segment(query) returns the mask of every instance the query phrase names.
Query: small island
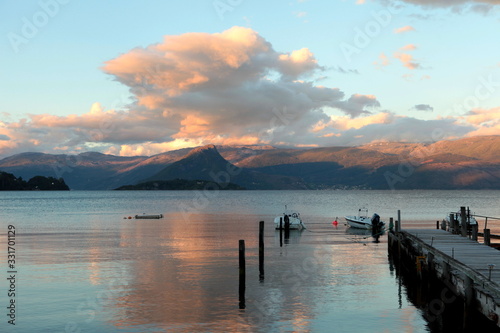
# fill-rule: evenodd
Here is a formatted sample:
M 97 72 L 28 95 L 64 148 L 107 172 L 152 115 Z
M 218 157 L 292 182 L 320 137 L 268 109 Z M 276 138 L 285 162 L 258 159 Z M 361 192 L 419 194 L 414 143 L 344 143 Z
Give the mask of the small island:
M 0 191 L 37 191 L 35 190 L 49 191 L 70 190 L 63 178 L 57 179 L 53 177 L 35 176 L 27 181 L 23 180 L 22 177 L 17 178 L 13 174 L 5 172 L 0 172 Z
M 213 182 L 214 181 L 199 180 L 173 179 L 175 180 L 155 181 L 149 181 L 137 184 L 138 185 L 127 185 L 114 189 L 117 190 L 245 190 L 245 188 L 240 186 L 236 184 L 230 183 L 221 184 Z

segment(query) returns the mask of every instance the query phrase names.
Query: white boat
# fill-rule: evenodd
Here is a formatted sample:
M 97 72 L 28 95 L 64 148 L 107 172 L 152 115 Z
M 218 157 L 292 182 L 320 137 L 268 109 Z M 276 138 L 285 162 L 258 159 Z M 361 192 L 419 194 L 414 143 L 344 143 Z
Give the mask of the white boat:
M 365 208 L 360 208 L 358 211 L 358 215 L 356 216 L 346 216 L 344 217 L 351 228 L 367 229 L 371 230 L 373 225 L 372 220 L 376 218 L 380 219 L 379 218 L 378 214 L 375 213 L 370 219 L 368 216 L 368 210 Z M 378 226 L 382 229 L 383 228 L 385 223 L 381 221 L 379 221 L 380 226 Z
M 289 229 L 292 230 L 301 230 L 306 228 L 301 218 L 299 213 L 297 211 L 289 210 L 288 210 L 285 205 L 285 210 L 283 214 L 278 216 L 274 219 L 275 226 L 276 230 L 280 228 L 280 220 L 281 218 L 281 222 L 282 228 L 285 228 L 285 221 L 286 217 L 288 217 L 289 223 Z

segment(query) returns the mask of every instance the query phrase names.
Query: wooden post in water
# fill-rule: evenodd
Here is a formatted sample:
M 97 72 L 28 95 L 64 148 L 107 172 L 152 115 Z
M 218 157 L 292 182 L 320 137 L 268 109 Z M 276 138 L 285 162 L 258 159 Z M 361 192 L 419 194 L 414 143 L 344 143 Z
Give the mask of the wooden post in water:
M 489 246 L 491 245 L 490 236 L 490 229 L 484 229 L 484 237 L 483 235 L 484 240 L 484 244 L 488 245 Z
M 393 217 L 390 217 L 389 222 L 389 229 L 390 231 L 394 231 L 394 224 Z
M 284 233 L 286 242 L 288 242 L 290 235 L 290 221 L 288 216 L 285 216 L 284 221 Z
M 246 279 L 245 255 L 245 241 L 243 240 L 239 240 L 239 308 L 241 309 L 245 309 L 245 299 Z
M 264 280 L 264 221 L 260 221 L 259 224 L 259 276 L 260 280 Z
M 436 222 L 436 229 L 438 229 L 439 231 L 440 227 L 440 223 L 438 219 Z
M 465 237 L 466 235 L 467 237 L 467 225 L 466 210 L 464 206 L 460 207 L 460 211 L 461 217 L 460 215 L 461 222 L 460 220 L 461 226 L 461 236 Z
M 283 219 L 284 218 L 280 217 L 279 234 L 280 232 L 280 247 L 284 246 L 283 245 Z

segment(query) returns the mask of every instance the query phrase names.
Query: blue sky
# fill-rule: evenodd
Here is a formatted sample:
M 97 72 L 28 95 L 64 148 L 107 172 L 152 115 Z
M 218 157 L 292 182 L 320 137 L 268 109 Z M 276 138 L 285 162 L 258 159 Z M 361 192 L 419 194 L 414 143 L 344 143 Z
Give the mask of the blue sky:
M 120 155 L 153 154 L 167 150 L 204 144 L 267 144 L 303 147 L 364 144 L 375 141 L 432 141 L 478 135 L 500 134 L 500 50 L 497 33 L 500 26 L 498 1 L 435 1 L 417 0 L 259 1 L 232 0 L 210 1 L 90 1 L 62 0 L 18 1 L 9 0 L 1 2 L 0 87 L 0 157 L 26 151 L 79 153 L 90 149 Z M 219 47 L 231 38 L 231 50 L 240 56 L 247 51 L 249 59 L 232 66 L 224 79 L 217 76 L 215 62 L 228 53 Z M 203 75 L 205 79 L 173 93 L 170 80 L 185 72 Z M 177 60 L 186 55 L 206 58 L 206 69 L 188 68 Z M 127 62 L 130 56 L 148 68 L 154 68 L 155 84 L 143 83 L 153 74 Z M 166 58 L 179 67 L 158 70 Z M 206 52 L 195 45 L 209 40 L 212 48 Z M 247 49 L 245 43 L 256 36 L 260 40 Z M 245 65 L 256 72 L 254 76 L 241 72 Z M 176 43 L 164 40 L 165 36 L 180 37 Z M 158 50 L 167 50 L 168 55 L 158 57 Z M 237 87 L 230 81 L 238 75 Z M 175 45 L 187 45 L 182 52 Z M 260 64 L 262 58 L 275 60 Z M 270 50 L 262 50 L 263 45 L 270 45 Z M 188 33 L 202 33 L 195 38 Z M 271 96 L 265 92 L 277 91 Z

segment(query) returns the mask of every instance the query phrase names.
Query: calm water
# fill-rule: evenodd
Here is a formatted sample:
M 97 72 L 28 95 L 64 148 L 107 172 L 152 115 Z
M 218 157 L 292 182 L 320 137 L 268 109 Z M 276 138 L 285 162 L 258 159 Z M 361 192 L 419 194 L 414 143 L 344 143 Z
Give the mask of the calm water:
M 0 192 L 1 221 L 0 292 L 1 332 L 429 332 L 421 311 L 411 304 L 387 258 L 386 236 L 382 236 L 381 243 L 374 243 L 368 235 L 350 233 L 341 222 L 336 229 L 331 223 L 337 217 L 355 214 L 362 205 L 380 214 L 383 220 L 396 216 L 398 208 L 402 211 L 403 227 L 435 227 L 435 221 L 464 205 L 481 215 L 500 216 L 500 191 L 316 191 L 160 192 L 72 192 Z M 7 323 L 8 285 L 6 237 L 8 225 L 15 225 L 16 313 L 15 327 Z M 281 213 L 285 205 L 300 211 L 309 230 L 293 232 L 282 248 L 272 223 L 274 216 Z M 239 309 L 238 286 L 238 239 L 245 239 L 247 267 L 245 309 Z M 265 278 L 260 282 L 258 268 L 258 223 L 265 220 Z M 162 220 L 123 219 L 141 213 L 166 215 Z M 500 231 L 490 220 L 488 227 Z

